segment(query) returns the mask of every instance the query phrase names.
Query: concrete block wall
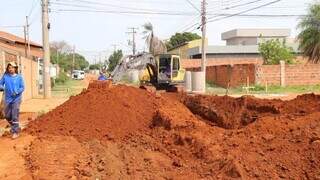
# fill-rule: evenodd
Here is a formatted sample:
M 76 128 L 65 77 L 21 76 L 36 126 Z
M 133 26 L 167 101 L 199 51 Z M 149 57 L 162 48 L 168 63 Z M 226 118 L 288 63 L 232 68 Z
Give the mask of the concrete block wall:
M 206 78 L 207 82 L 216 84 L 222 87 L 228 87 L 228 83 L 230 83 L 230 87 L 236 87 L 243 86 L 247 84 L 247 77 L 251 86 L 255 84 L 264 86 L 267 82 L 268 85 L 280 85 L 284 86 L 289 85 L 313 85 L 320 84 L 320 64 L 308 64 L 306 59 L 300 56 L 296 60 L 302 64 L 287 65 L 285 64 L 282 65 L 282 73 L 281 70 L 281 65 L 262 65 L 261 61 L 254 61 L 246 59 L 242 59 L 241 61 L 234 61 L 231 59 L 218 61 L 209 59 L 207 62 L 207 69 Z M 182 65 L 186 70 L 191 71 L 200 71 L 200 60 L 182 60 Z
M 232 65 L 234 66 L 229 65 L 213 66 L 208 66 L 206 70 L 206 81 L 209 83 L 213 83 L 217 85 L 225 88 L 229 86 L 230 87 L 234 87 L 243 86 L 247 84 L 247 80 L 248 78 L 251 85 L 255 83 L 255 65 L 253 64 L 249 64 L 247 65 Z M 188 71 L 200 71 L 200 68 L 189 68 Z
M 285 65 L 284 68 L 285 73 L 284 74 L 284 84 L 287 85 L 313 85 L 320 84 L 320 64 L 298 64 L 294 65 Z M 256 71 L 256 83 L 262 85 L 264 85 L 266 82 L 271 85 L 281 85 L 281 76 L 280 69 L 281 69 L 280 65 L 263 65 L 261 66 L 257 66 Z
M 274 85 L 280 85 L 281 80 L 280 71 L 280 66 L 278 65 L 259 65 L 261 66 L 256 66 L 256 84 L 261 85 L 265 85 L 266 83 Z

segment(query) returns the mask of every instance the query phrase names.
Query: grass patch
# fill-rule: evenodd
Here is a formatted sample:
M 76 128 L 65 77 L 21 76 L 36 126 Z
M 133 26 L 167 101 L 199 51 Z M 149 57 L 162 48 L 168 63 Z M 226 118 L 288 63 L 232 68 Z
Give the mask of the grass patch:
M 320 93 L 320 84 L 316 85 L 307 85 L 293 86 L 289 86 L 283 87 L 275 85 L 268 86 L 268 90 L 267 92 L 265 86 L 258 85 L 254 86 L 250 89 L 249 94 L 288 94 L 292 93 L 297 94 L 316 93 Z M 207 84 L 206 88 L 206 92 L 209 94 L 215 94 L 222 95 L 226 94 L 227 90 L 226 89 L 213 84 Z M 246 90 L 242 86 L 234 88 L 230 88 L 228 92 L 229 95 L 242 95 L 247 94 Z
M 61 98 L 68 98 L 71 96 L 79 94 L 85 87 L 83 82 L 82 81 L 69 79 L 63 83 L 56 83 L 54 87 L 52 89 L 52 94 L 54 97 Z
M 320 85 L 301 85 L 299 86 L 288 86 L 284 87 L 278 86 L 272 86 L 268 87 L 268 92 L 271 93 L 279 94 L 288 93 L 312 93 L 312 92 L 316 93 L 320 92 Z M 264 90 L 265 92 L 265 87 Z

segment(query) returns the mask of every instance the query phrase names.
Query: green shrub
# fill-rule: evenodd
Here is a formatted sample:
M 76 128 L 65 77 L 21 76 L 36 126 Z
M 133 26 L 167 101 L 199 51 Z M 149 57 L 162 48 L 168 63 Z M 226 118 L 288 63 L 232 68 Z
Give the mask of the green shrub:
M 59 84 L 63 84 L 67 82 L 69 79 L 69 78 L 65 72 L 60 72 L 59 75 L 55 80 L 55 82 Z
M 55 79 L 51 77 L 50 80 L 51 78 L 51 87 L 52 89 L 55 85 Z
M 265 87 L 260 85 L 255 85 L 253 89 L 251 90 L 256 91 L 265 91 Z

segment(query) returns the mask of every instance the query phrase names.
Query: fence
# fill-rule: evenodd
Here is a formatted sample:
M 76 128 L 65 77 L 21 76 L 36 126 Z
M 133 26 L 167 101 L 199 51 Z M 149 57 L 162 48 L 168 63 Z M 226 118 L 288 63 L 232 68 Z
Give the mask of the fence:
M 222 87 L 237 87 L 247 85 L 248 83 L 251 85 L 278 85 L 284 86 L 289 85 L 313 85 L 320 84 L 320 64 L 301 64 L 287 65 L 282 62 L 281 64 L 277 65 L 262 65 L 258 63 L 252 64 L 246 64 L 224 65 L 208 65 L 206 75 L 207 82 L 216 84 Z M 194 68 L 185 68 L 189 71 L 198 71 L 201 69 L 194 65 Z
M 320 84 L 320 64 L 301 64 L 289 65 L 282 64 L 278 65 L 257 65 L 256 68 L 256 84 L 265 85 L 263 84 L 267 83 L 271 85 L 280 85 L 284 86 L 289 85 L 313 85 Z

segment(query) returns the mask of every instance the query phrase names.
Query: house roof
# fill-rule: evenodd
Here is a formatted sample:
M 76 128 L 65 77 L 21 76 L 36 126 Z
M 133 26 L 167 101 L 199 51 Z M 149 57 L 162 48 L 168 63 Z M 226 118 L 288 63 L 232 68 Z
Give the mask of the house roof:
M 257 45 L 234 45 L 232 46 L 208 46 L 207 49 L 207 54 L 259 54 L 259 46 Z M 188 55 L 191 56 L 197 55 L 201 54 L 201 47 L 197 46 L 199 47 L 192 48 L 188 50 Z M 294 52 L 299 53 L 298 44 L 288 44 L 290 43 L 286 44 L 290 47 L 292 47 Z
M 25 49 L 23 48 L 21 48 L 9 45 L 5 43 L 0 42 L 0 49 L 3 49 L 9 53 L 16 54 L 24 55 L 23 54 L 25 53 Z M 40 58 L 43 57 L 43 51 L 41 50 L 37 50 L 31 49 L 30 52 L 31 55 L 35 56 Z
M 15 42 L 13 43 L 25 44 L 25 39 L 17 36 L 13 34 L 7 32 L 1 31 L 0 32 L 0 39 L 2 39 L 8 41 Z M 42 48 L 41 47 L 43 46 L 34 42 L 30 41 L 30 45 L 33 46 Z
M 267 37 L 286 37 L 290 36 L 290 29 L 233 29 L 235 30 L 228 31 L 221 34 L 221 36 L 222 40 L 226 40 L 234 38 L 245 37 L 260 37 L 258 36 Z

